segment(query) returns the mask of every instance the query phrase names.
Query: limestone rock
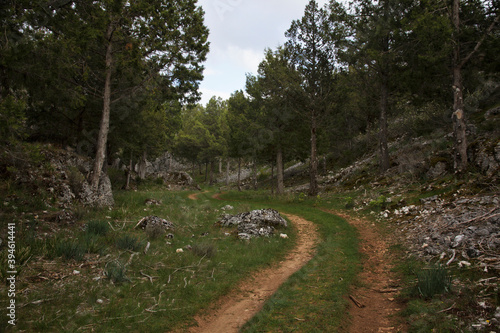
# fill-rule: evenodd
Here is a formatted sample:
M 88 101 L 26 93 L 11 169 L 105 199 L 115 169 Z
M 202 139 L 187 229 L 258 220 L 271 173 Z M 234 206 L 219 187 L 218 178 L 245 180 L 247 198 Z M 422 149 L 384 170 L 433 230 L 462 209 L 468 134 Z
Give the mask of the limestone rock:
M 139 228 L 144 230 L 147 228 L 154 227 L 158 227 L 165 230 L 173 230 L 175 225 L 171 222 L 165 219 L 155 216 L 148 216 L 143 218 L 138 222 L 134 228 Z
M 215 224 L 224 227 L 232 227 L 237 226 L 238 236 L 241 239 L 249 239 L 254 237 L 271 236 L 276 228 L 282 227 L 287 228 L 287 222 L 276 210 L 270 209 L 262 209 L 260 210 L 255 210 L 234 215 L 225 215 Z

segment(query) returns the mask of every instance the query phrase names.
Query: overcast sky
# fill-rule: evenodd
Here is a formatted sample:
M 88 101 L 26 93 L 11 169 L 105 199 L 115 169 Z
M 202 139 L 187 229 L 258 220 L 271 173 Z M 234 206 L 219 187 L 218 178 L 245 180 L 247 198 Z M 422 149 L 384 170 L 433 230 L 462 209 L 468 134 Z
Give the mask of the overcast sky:
M 201 103 L 205 105 L 213 95 L 227 99 L 235 91 L 245 88 L 246 73 L 256 74 L 257 68 L 262 59 L 266 48 L 276 49 L 279 45 L 283 45 L 286 40 L 284 34 L 293 20 L 300 19 L 309 0 L 199 0 L 198 4 L 202 6 L 205 12 L 205 23 L 209 29 L 210 52 L 205 63 L 204 79 L 200 87 L 202 95 Z M 319 5 L 323 6 L 329 0 L 318 0 Z

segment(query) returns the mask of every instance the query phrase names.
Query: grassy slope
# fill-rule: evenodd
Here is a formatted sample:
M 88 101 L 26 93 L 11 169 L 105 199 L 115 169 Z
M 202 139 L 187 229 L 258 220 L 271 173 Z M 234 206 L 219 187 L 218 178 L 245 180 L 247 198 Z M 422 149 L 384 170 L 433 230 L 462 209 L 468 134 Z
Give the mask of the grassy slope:
M 148 186 L 133 192 L 116 191 L 116 206 L 111 210 L 79 211 L 80 221 L 73 225 L 59 225 L 54 222 L 45 222 L 32 216 L 17 220 L 20 247 L 29 248 L 31 257 L 24 266 L 17 280 L 17 312 L 18 324 L 10 331 L 100 331 L 113 332 L 166 331 L 192 324 L 194 314 L 209 307 L 214 300 L 226 293 L 241 279 L 254 270 L 283 258 L 292 245 L 296 235 L 291 229 L 286 231 L 291 239 L 283 240 L 278 237 L 255 239 L 248 243 L 224 234 L 229 231 L 212 225 L 221 213 L 220 208 L 228 203 L 236 207 L 230 214 L 257 208 L 271 207 L 309 219 L 319 225 L 322 239 L 317 256 L 302 270 L 293 276 L 267 304 L 264 311 L 248 325 L 248 330 L 291 330 L 313 331 L 335 330 L 345 323 L 345 295 L 358 269 L 356 231 L 343 220 L 313 208 L 311 203 L 300 201 L 272 201 L 262 195 L 252 198 L 236 193 L 225 195 L 233 200 L 228 202 L 212 199 L 210 193 L 201 194 L 197 201 L 187 199 L 188 192 L 168 192 L 157 186 Z M 151 239 L 142 231 L 132 229 L 139 219 L 148 215 L 156 215 L 173 221 L 176 226 L 173 239 L 159 238 Z M 65 259 L 56 250 L 60 243 L 69 242 L 84 247 L 83 260 Z M 90 235 L 85 229 L 90 220 L 114 227 L 100 235 Z M 140 245 L 134 250 L 125 249 L 121 244 L 125 236 Z M 144 201 L 149 198 L 163 200 L 161 206 L 145 206 Z M 2 285 L 0 307 L 6 308 L 6 290 Z M 189 244 L 197 251 L 175 252 Z M 125 282 L 111 281 L 109 276 L 112 272 L 116 278 L 124 278 Z M 143 250 L 147 242 L 151 243 L 148 253 L 144 255 Z

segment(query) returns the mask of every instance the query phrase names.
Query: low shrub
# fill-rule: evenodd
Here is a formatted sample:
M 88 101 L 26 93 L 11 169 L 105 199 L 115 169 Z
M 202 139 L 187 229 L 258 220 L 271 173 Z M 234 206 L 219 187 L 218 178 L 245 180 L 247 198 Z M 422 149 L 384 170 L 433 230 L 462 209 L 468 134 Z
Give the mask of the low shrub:
M 66 260 L 70 260 L 75 259 L 73 260 L 79 261 L 83 260 L 83 257 L 85 253 L 85 248 L 80 244 L 75 241 L 71 240 L 62 240 L 56 244 L 55 252 L 58 257 L 62 257 Z
M 431 267 L 431 268 L 422 270 L 417 273 L 417 289 L 420 295 L 425 298 L 432 298 L 434 295 L 449 292 L 451 288 L 451 277 L 447 270 L 441 266 Z
M 197 256 L 210 258 L 214 257 L 217 253 L 217 248 L 214 244 L 206 243 L 202 243 L 198 244 L 194 244 L 192 247 L 192 252 L 197 255 Z
M 105 276 L 113 282 L 115 283 L 119 283 L 130 282 L 130 280 L 126 275 L 126 269 L 124 265 L 120 262 L 118 261 L 109 262 L 104 271 Z
M 109 226 L 107 222 L 95 220 L 92 220 L 87 223 L 86 231 L 88 234 L 95 235 L 106 235 L 106 234 L 109 230 Z
M 137 237 L 129 235 L 124 235 L 120 237 L 119 237 L 116 242 L 117 247 L 124 250 L 128 250 L 136 252 L 139 251 L 142 246 L 142 243 Z

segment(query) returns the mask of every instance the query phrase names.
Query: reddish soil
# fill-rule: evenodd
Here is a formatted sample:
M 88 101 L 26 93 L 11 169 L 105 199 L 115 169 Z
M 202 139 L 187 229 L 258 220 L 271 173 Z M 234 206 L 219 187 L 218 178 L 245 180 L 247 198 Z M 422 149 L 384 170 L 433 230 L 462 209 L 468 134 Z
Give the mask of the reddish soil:
M 362 259 L 363 269 L 359 276 L 360 286 L 354 289 L 351 293 L 350 298 L 351 304 L 349 312 L 352 319 L 349 331 L 351 333 L 390 332 L 406 332 L 404 324 L 398 323 L 394 316 L 401 309 L 401 305 L 395 299 L 399 291 L 399 284 L 391 270 L 391 260 L 388 249 L 388 244 L 377 230 L 375 225 L 371 222 L 367 220 L 349 216 L 338 212 L 328 211 L 345 219 L 352 225 L 356 227 L 360 235 L 360 251 L 363 257 Z
M 388 244 L 376 230 L 376 226 L 369 221 L 353 217 L 334 211 L 326 211 L 343 218 L 356 227 L 360 235 L 360 251 L 363 257 L 362 261 L 363 269 L 359 276 L 360 286 L 354 289 L 349 297 L 351 301 L 349 312 L 351 319 L 349 333 L 394 332 L 406 332 L 404 324 L 397 323 L 395 316 L 402 306 L 394 299 L 399 291 L 398 282 L 391 271 L 391 260 L 388 250 Z M 192 327 L 189 332 L 227 333 L 236 332 L 250 319 L 260 311 L 265 301 L 295 272 L 305 265 L 314 255 L 314 251 L 318 238 L 316 227 L 313 223 L 293 215 L 286 215 L 298 229 L 298 243 L 285 260 L 255 274 L 244 280 L 234 291 L 217 301 L 209 313 L 195 318 L 198 323 L 198 327 Z M 220 199 L 218 194 L 214 194 L 213 198 Z M 196 200 L 195 194 L 189 197 Z
M 287 216 L 297 229 L 298 235 L 298 241 L 296 246 L 287 256 L 284 260 L 254 274 L 246 279 L 234 290 L 218 301 L 208 314 L 195 317 L 198 327 L 192 327 L 189 332 L 225 333 L 236 332 L 250 319 L 262 309 L 264 302 L 274 294 L 282 283 L 283 283 L 294 273 L 304 266 L 307 262 L 313 258 L 318 237 L 315 225 L 311 222 L 294 215 L 283 214 Z
M 196 200 L 198 199 L 198 195 L 208 192 L 209 191 L 205 191 L 203 192 L 193 193 L 188 196 L 188 198 L 192 200 Z

